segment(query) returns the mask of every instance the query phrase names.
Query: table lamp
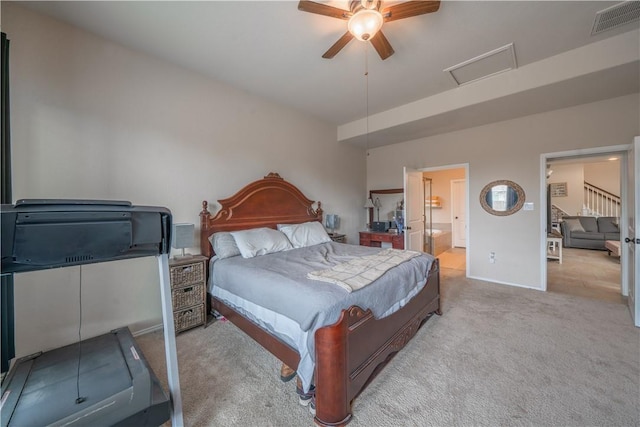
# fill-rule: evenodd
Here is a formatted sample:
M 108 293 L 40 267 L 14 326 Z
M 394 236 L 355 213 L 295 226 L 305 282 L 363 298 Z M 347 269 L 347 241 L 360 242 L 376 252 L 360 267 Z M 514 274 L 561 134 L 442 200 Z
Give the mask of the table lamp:
M 192 256 L 191 254 L 185 254 L 185 248 L 193 247 L 194 243 L 194 231 L 195 227 L 194 224 L 188 223 L 174 223 L 172 229 L 172 239 L 171 247 L 182 250 L 182 254 L 179 256 L 174 256 L 174 259 L 183 258 L 188 258 Z
M 325 220 L 325 226 L 332 231 L 329 233 L 334 234 L 336 229 L 339 228 L 340 223 L 340 219 L 338 215 L 336 214 L 327 214 Z

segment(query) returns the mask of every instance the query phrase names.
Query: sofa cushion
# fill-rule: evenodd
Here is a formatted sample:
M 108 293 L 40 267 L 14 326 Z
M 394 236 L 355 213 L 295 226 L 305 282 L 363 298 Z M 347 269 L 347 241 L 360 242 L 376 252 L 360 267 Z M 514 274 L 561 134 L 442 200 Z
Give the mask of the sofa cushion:
M 594 217 L 585 216 L 583 217 L 579 217 L 579 220 L 583 227 L 585 231 L 590 232 L 598 232 L 598 226 L 597 219 Z
M 616 233 L 604 233 L 604 236 L 605 240 L 610 240 L 619 241 L 620 239 L 620 233 L 618 232 L 614 232 Z
M 608 233 L 615 233 L 619 232 L 619 226 L 617 217 L 600 217 L 597 219 L 598 229 L 599 232 Z
M 579 231 L 579 232 L 583 232 L 585 231 L 580 221 L 576 218 L 571 218 L 573 219 L 564 219 L 564 223 L 565 223 L 567 228 L 571 233 Z
M 605 240 L 605 233 L 594 232 L 580 231 L 573 231 L 575 232 L 571 232 L 571 239 L 578 239 L 599 240 Z

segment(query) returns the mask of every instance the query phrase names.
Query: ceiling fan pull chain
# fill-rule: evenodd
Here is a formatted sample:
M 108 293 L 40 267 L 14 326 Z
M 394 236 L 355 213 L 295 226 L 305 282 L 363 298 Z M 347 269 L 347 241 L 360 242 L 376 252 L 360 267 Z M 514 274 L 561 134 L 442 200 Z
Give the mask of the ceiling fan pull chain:
M 366 155 L 369 156 L 369 82 L 368 59 L 368 43 L 364 43 L 365 57 L 365 74 L 366 92 Z

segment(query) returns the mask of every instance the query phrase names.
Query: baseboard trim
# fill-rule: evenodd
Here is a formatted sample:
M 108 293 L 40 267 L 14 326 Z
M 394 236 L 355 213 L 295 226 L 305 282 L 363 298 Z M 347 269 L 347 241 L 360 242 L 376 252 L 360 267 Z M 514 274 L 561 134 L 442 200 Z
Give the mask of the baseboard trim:
M 494 283 L 498 284 L 505 285 L 522 288 L 535 290 L 540 291 L 544 291 L 544 289 L 537 287 L 528 286 L 520 284 L 503 281 L 476 276 L 467 275 L 468 278 L 478 280 Z
M 132 333 L 133 337 L 135 337 L 139 336 L 158 331 L 159 330 L 163 330 L 163 324 L 161 323 L 156 325 L 146 328 L 133 332 Z

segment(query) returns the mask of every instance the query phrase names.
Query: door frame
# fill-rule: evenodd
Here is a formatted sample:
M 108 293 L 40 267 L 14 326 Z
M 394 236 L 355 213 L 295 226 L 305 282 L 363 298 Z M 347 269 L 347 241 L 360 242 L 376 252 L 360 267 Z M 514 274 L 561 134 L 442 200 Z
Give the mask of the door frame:
M 631 313 L 633 320 L 635 326 L 640 327 L 640 303 L 638 296 L 640 289 L 640 246 L 635 245 L 640 244 L 639 227 L 640 198 L 638 195 L 638 186 L 637 182 L 640 169 L 640 136 L 636 136 L 627 152 L 626 163 L 626 178 L 624 181 L 627 186 L 627 193 L 628 197 L 626 205 L 627 211 L 622 213 L 627 218 L 625 232 L 627 236 L 621 236 L 621 240 L 634 239 L 636 243 L 624 241 L 620 241 L 624 248 L 623 252 L 628 262 L 624 267 L 623 276 L 628 284 L 627 305 Z M 633 216 L 633 229 L 629 228 L 630 221 L 627 220 Z M 633 185 L 627 185 L 631 182 L 630 177 L 633 177 Z
M 620 156 L 621 212 L 626 212 L 626 206 L 628 198 L 626 176 L 628 162 L 627 161 L 627 153 L 631 146 L 630 144 L 564 151 L 560 152 L 544 153 L 540 155 L 540 179 L 539 183 L 540 195 L 540 237 L 539 241 L 541 281 L 543 291 L 547 292 L 547 232 L 546 228 L 547 224 L 547 193 L 546 163 L 550 160 L 567 157 L 589 157 L 587 156 L 610 154 Z M 623 296 L 628 296 L 628 277 L 624 267 L 628 261 L 627 255 L 621 252 L 621 257 L 620 261 L 621 269 L 621 292 Z M 627 218 L 621 215 L 620 220 L 620 230 L 627 230 Z
M 465 178 L 466 182 L 465 187 L 465 194 L 466 206 L 470 207 L 469 193 L 470 195 L 469 186 L 470 179 L 469 172 L 469 163 L 456 163 L 458 164 L 453 164 L 420 168 L 411 168 L 423 172 L 430 172 L 442 170 L 455 169 L 463 168 L 465 172 Z M 469 253 L 471 245 L 468 223 L 469 219 L 468 211 L 465 219 L 466 225 L 465 229 L 466 239 L 465 258 L 466 256 L 465 276 L 470 277 L 470 270 Z M 406 179 L 406 176 L 402 178 Z

